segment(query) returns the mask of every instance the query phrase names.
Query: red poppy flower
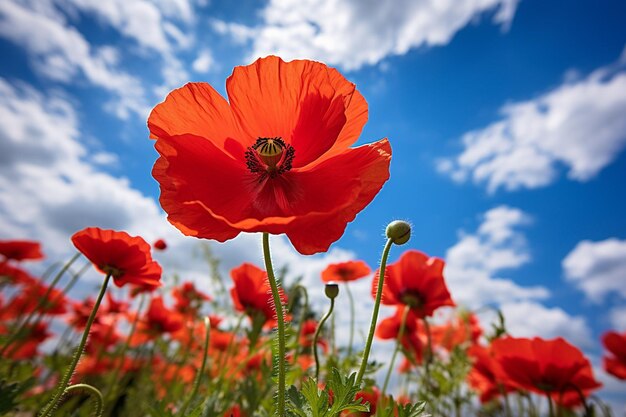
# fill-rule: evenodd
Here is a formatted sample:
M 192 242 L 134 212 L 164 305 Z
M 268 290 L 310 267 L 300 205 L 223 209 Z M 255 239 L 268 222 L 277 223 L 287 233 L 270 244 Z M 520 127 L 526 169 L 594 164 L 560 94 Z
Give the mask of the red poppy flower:
M 158 250 L 164 250 L 168 247 L 167 246 L 166 242 L 162 239 L 158 239 L 153 243 L 153 247 Z
M 160 157 L 155 164 L 153 174 L 161 188 L 160 201 L 171 223 L 186 235 L 225 241 L 243 232 L 285 233 L 300 253 L 311 254 L 327 250 L 330 244 L 340 238 L 347 224 L 373 199 L 389 176 L 391 149 L 386 139 L 356 148 L 349 148 L 358 138 L 367 118 L 367 103 L 360 93 L 338 71 L 318 62 L 302 60 L 288 62 L 271 55 L 250 65 L 236 68 L 226 82 L 229 103 L 207 83 L 191 83 L 170 93 L 164 102 L 156 106 L 149 117 L 148 126 Z
M 195 314 L 201 306 L 203 301 L 208 301 L 212 300 L 210 296 L 196 289 L 195 285 L 191 282 L 185 282 L 180 286 L 176 287 L 171 291 L 176 303 L 174 308 L 180 312 L 186 314 Z
M 611 331 L 604 334 L 602 338 L 602 342 L 605 347 L 610 353 L 611 355 L 604 356 L 603 361 L 604 368 L 607 372 L 621 380 L 626 380 L 626 332 L 620 333 L 613 331 Z
M 174 333 L 182 329 L 184 325 L 183 317 L 176 312 L 165 307 L 162 297 L 158 296 L 152 299 L 148 309 L 137 325 L 137 329 L 131 340 L 131 345 L 136 346 L 142 344 L 157 337 L 165 333 Z
M 308 348 L 312 347 L 315 333 L 317 329 L 318 323 L 315 319 L 309 319 L 303 322 L 302 331 L 300 335 L 299 342 L 300 346 L 304 348 Z M 322 349 L 326 353 L 328 350 L 328 343 L 321 337 L 319 337 L 317 343 Z
M 39 260 L 45 258 L 42 252 L 40 243 L 34 241 L 18 240 L 2 240 L 0 243 L 0 255 L 6 260 L 14 260 L 18 261 L 27 260 Z
M 53 334 L 48 331 L 48 325 L 43 322 L 38 322 L 29 325 L 22 331 L 21 338 L 6 350 L 5 355 L 15 360 L 30 360 L 36 358 L 38 347 Z M 4 329 L 0 329 L 0 333 L 4 333 Z
M 12 284 L 23 285 L 30 285 L 35 283 L 38 280 L 35 278 L 26 271 L 18 267 L 9 264 L 5 262 L 0 262 L 0 283 L 7 281 Z
M 441 347 L 449 351 L 453 350 L 457 346 L 463 346 L 469 344 L 475 344 L 482 333 L 482 329 L 477 318 L 474 314 L 470 313 L 457 317 L 443 325 L 431 327 L 431 335 L 433 344 Z
M 322 271 L 322 282 L 344 282 L 353 281 L 371 274 L 371 270 L 365 262 L 361 261 L 347 261 L 328 265 L 324 271 Z
M 230 292 L 234 303 L 235 309 L 250 315 L 251 317 L 256 314 L 262 314 L 266 322 L 274 320 L 275 314 L 267 273 L 254 265 L 245 263 L 231 271 L 231 275 L 234 285 Z M 287 304 L 287 297 L 281 289 L 280 296 L 283 304 Z
M 78 250 L 82 253 L 95 265 L 97 269 L 106 274 L 111 274 L 116 285 L 120 287 L 127 283 L 152 287 L 160 286 L 160 280 L 162 271 L 160 265 L 152 259 L 149 245 L 142 237 L 133 237 L 122 231 L 105 230 L 95 227 L 90 227 L 76 233 L 72 236 L 72 241 Z
M 37 311 L 42 314 L 55 315 L 60 315 L 66 312 L 67 299 L 61 291 L 55 288 L 50 289 L 48 285 L 36 281 L 29 285 L 24 287 L 22 291 L 9 301 L 2 312 L 2 316 L 6 318 L 12 318 L 17 317 Z
M 579 349 L 572 345 L 562 338 L 552 340 L 519 338 L 507 337 L 495 340 L 492 344 L 492 350 L 495 360 L 499 363 L 501 371 L 500 380 L 520 389 L 551 396 L 554 401 L 561 402 L 569 393 L 575 393 L 579 390 L 586 395 L 602 385 L 594 379 L 590 362 Z
M 468 350 L 468 355 L 473 361 L 473 366 L 467 376 L 467 380 L 470 386 L 480 394 L 480 402 L 485 403 L 489 402 L 500 395 L 504 392 L 509 392 L 515 389 L 509 385 L 504 384 L 498 380 L 499 376 L 503 374 L 498 362 L 493 357 L 491 348 L 475 345 Z
M 422 327 L 417 316 L 410 310 L 405 321 L 405 327 L 401 342 L 405 349 L 412 355 L 411 362 L 416 363 L 421 363 L 423 356 L 423 347 L 425 343 Z M 399 307 L 393 316 L 385 318 L 378 323 L 375 335 L 379 338 L 385 340 L 396 340 L 398 336 L 401 326 L 404 307 Z
M 415 314 L 421 318 L 431 315 L 438 307 L 455 305 L 446 286 L 443 275 L 444 261 L 438 258 L 430 257 L 416 250 L 409 250 L 404 252 L 397 262 L 387 266 L 386 270 L 382 296 L 382 303 L 388 305 L 408 305 Z M 372 282 L 372 293 L 375 298 L 378 285 L 378 270 Z
M 360 391 L 355 395 L 355 400 L 360 399 L 362 404 L 369 403 L 369 412 L 352 412 L 347 415 L 352 416 L 359 416 L 363 417 L 376 415 L 377 404 L 380 397 L 380 392 L 376 386 Z

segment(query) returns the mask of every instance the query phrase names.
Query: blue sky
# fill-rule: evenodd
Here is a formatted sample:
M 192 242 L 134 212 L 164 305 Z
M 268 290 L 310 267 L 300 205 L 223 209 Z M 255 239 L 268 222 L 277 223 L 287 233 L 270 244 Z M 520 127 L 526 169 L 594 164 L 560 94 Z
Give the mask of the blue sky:
M 626 3 L 619 1 L 552 1 L 522 0 L 361 2 L 357 0 L 241 2 L 186 0 L 23 0 L 0 2 L 0 118 L 4 127 L 0 139 L 0 228 L 3 238 L 40 238 L 51 258 L 70 253 L 68 238 L 75 230 L 92 225 L 128 230 L 151 239 L 165 236 L 179 253 L 192 251 L 196 242 L 184 238 L 166 222 L 156 202 L 159 187 L 149 174 L 156 155 L 144 125 L 149 111 L 169 91 L 189 81 L 207 81 L 224 94 L 225 80 L 234 66 L 251 63 L 255 57 L 274 53 L 286 58 L 318 59 L 338 68 L 361 90 L 369 104 L 369 121 L 359 142 L 365 143 L 389 136 L 393 149 L 390 180 L 370 206 L 359 215 L 328 254 L 300 260 L 281 239 L 276 240 L 278 262 L 288 262 L 313 285 L 324 263 L 358 256 L 376 266 L 386 222 L 398 218 L 409 220 L 415 226 L 410 246 L 447 259 L 446 273 L 456 300 L 475 309 L 488 304 L 501 307 L 509 318 L 514 335 L 564 336 L 585 348 L 597 365 L 602 352 L 596 340 L 608 328 L 626 329 L 626 200 L 623 181 L 626 170 Z M 244 236 L 214 249 L 225 259 L 225 268 L 257 256 L 256 236 Z M 203 266 L 164 255 L 164 263 L 201 282 Z M 608 391 L 617 398 L 626 388 L 602 374 Z

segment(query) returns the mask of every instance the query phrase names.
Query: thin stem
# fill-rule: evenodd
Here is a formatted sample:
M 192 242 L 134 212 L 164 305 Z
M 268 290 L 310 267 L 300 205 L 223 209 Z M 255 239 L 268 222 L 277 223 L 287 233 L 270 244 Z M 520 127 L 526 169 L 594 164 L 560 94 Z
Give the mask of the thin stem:
M 334 309 L 334 298 L 330 298 L 330 306 L 328 311 L 318 324 L 316 331 L 314 335 L 313 344 L 313 348 L 316 367 L 315 370 L 315 380 L 318 381 L 319 377 L 319 358 L 317 345 L 320 333 L 325 323 L 331 315 Z
M 423 317 L 423 321 L 427 338 L 427 348 L 426 357 L 424 363 L 424 368 L 426 380 L 429 389 L 431 388 L 430 371 L 430 366 L 432 362 L 433 358 L 433 354 L 432 337 L 430 326 L 426 317 Z
M 355 322 L 355 310 L 353 296 L 351 293 L 348 282 L 345 283 L 346 292 L 348 295 L 350 306 L 350 314 L 351 312 L 350 321 L 350 332 L 349 339 L 348 352 L 347 354 L 349 358 L 352 355 L 353 347 L 354 332 Z
M 18 337 L 22 332 L 22 331 L 30 322 L 33 317 L 38 313 L 39 309 L 49 302 L 48 298 L 58 282 L 73 263 L 77 260 L 80 255 L 80 252 L 74 255 L 61 269 L 54 278 L 46 290 L 46 291 L 35 307 L 22 322 L 17 329 L 7 341 L 0 352 L 0 356 L 3 356 L 7 349 Z
M 398 351 L 401 349 L 402 343 L 402 338 L 403 338 L 406 325 L 406 321 L 408 314 L 410 310 L 408 306 L 406 306 L 403 311 L 401 323 L 396 340 L 396 344 L 390 363 L 384 382 L 381 395 L 384 397 L 387 389 L 391 374 L 392 373 Z
M 269 233 L 263 232 L 263 250 L 266 269 L 271 290 L 275 309 L 277 317 L 278 343 L 278 393 L 277 402 L 278 416 L 283 417 L 286 415 L 285 406 L 285 389 L 286 371 L 285 332 L 284 313 L 277 282 L 274 275 L 269 244 Z
M 196 395 L 199 388 L 200 382 L 205 370 L 210 337 L 210 325 L 209 318 L 205 317 L 204 321 L 206 333 L 204 343 L 203 357 L 200 370 L 198 372 L 195 379 L 191 394 L 187 400 L 181 408 L 179 415 L 185 417 L 185 412 L 189 405 L 193 400 Z
M 128 334 L 119 356 L 120 360 L 117 364 L 115 369 L 110 380 L 112 389 L 107 392 L 107 401 L 110 396 L 114 396 L 117 392 L 118 385 L 117 383 L 117 379 L 120 371 L 126 361 L 126 355 L 132 338 L 136 330 L 140 317 L 140 312 L 142 311 L 146 298 L 145 293 L 140 296 L 140 303 L 137 309 L 136 314 L 132 323 Z
M 548 404 L 549 412 L 549 416 L 551 417 L 555 417 L 554 411 L 554 407 L 550 392 L 549 394 L 548 392 L 547 395 Z
M 379 273 L 379 278 L 376 298 L 372 315 L 368 337 L 363 355 L 362 360 L 356 382 L 357 386 L 361 384 L 367 365 L 375 330 L 382 296 L 382 292 L 387 260 L 391 247 L 393 243 L 392 239 L 388 239 L 383 251 L 381 258 Z
M 75 384 L 70 386 L 65 389 L 64 394 L 69 394 L 76 390 L 80 390 L 87 391 L 94 401 L 95 402 L 94 415 L 96 417 L 101 417 L 103 413 L 104 403 L 102 393 L 96 388 L 90 385 L 86 384 Z
M 59 385 L 58 389 L 51 401 L 44 409 L 40 415 L 40 417 L 46 417 L 51 414 L 65 392 L 85 347 L 88 337 L 90 329 L 95 319 L 97 311 L 105 294 L 111 275 L 112 274 L 107 274 L 101 287 L 100 292 L 86 324 L 81 341 L 74 355 L 71 363 Z
M 295 286 L 293 291 L 300 290 L 304 297 L 304 301 L 298 325 L 298 329 L 296 339 L 296 347 L 294 351 L 293 359 L 293 363 L 296 363 L 299 355 L 298 342 L 299 337 L 302 333 L 303 326 L 306 319 L 307 312 L 309 303 L 308 297 L 308 293 L 305 287 L 301 285 Z

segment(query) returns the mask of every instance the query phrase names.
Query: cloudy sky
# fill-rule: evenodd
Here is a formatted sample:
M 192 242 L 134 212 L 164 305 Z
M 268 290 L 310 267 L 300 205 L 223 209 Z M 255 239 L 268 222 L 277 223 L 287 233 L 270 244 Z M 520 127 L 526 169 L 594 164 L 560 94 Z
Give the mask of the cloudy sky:
M 171 90 L 189 81 L 207 81 L 223 94 L 226 78 L 234 67 L 268 54 L 320 60 L 341 70 L 368 100 L 370 117 L 359 143 L 389 137 L 393 150 L 390 181 L 327 254 L 301 259 L 281 237 L 272 240 L 278 264 L 290 263 L 293 276 L 301 274 L 320 301 L 319 271 L 329 262 L 359 257 L 376 266 L 386 223 L 401 217 L 414 225 L 410 247 L 447 259 L 446 276 L 457 303 L 473 308 L 495 306 L 504 310 L 513 335 L 563 336 L 585 349 L 597 365 L 602 352 L 597 339 L 608 329 L 626 330 L 626 153 L 626 3 L 621 1 L 457 0 L 416 1 L 304 0 L 238 1 L 182 0 L 5 0 L 0 3 L 0 239 L 28 238 L 41 240 L 51 260 L 71 254 L 68 237 L 77 230 L 90 225 L 127 230 L 151 240 L 163 236 L 172 248 L 161 259 L 169 271 L 206 283 L 206 267 L 198 259 L 197 241 L 185 238 L 167 223 L 158 203 L 158 186 L 149 173 L 157 155 L 145 129 L 148 112 Z M 258 236 L 245 236 L 213 248 L 223 259 L 224 270 L 246 260 L 261 264 Z M 614 399 L 626 393 L 626 387 L 599 373 Z M 355 289 L 367 300 L 368 282 Z M 392 262 L 404 248 L 394 248 Z

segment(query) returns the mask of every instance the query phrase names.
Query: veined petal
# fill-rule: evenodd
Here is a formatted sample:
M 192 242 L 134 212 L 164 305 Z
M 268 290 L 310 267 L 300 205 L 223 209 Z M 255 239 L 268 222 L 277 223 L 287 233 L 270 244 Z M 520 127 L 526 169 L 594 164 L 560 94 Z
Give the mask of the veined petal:
M 363 107 L 364 101 L 360 95 L 353 101 L 355 87 L 336 71 L 319 62 L 302 60 L 291 61 L 287 63 L 274 55 L 258 60 L 252 65 L 236 68 L 227 81 L 227 91 L 232 109 L 243 131 L 250 137 L 280 137 L 296 149 L 296 155 L 293 162 L 293 167 L 302 167 L 314 161 L 335 145 L 340 136 L 345 149 L 358 138 L 353 135 L 361 129 L 367 117 L 363 118 Z M 355 122 L 349 121 L 347 117 L 355 117 Z
M 188 83 L 182 87 L 172 91 L 165 100 L 154 108 L 148 119 L 148 126 L 150 130 L 150 137 L 154 139 L 162 137 L 191 134 L 207 138 L 218 146 L 223 147 L 226 140 L 230 138 L 250 146 L 256 138 L 245 136 L 240 130 L 228 103 L 209 83 Z

